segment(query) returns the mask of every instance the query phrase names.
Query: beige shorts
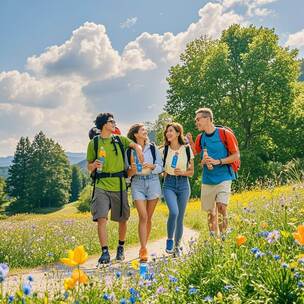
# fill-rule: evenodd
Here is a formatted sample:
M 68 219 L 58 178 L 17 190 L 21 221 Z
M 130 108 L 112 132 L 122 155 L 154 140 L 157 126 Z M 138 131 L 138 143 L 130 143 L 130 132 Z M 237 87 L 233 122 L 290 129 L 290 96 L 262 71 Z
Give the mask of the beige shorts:
M 231 192 L 231 187 L 232 181 L 230 180 L 228 181 L 223 181 L 222 183 L 215 185 L 202 184 L 201 189 L 201 204 L 202 210 L 206 211 L 210 211 L 214 208 L 216 203 L 221 203 L 227 205 L 229 201 L 229 199 Z
M 120 192 L 108 191 L 101 189 L 96 187 L 94 195 L 91 206 L 91 212 L 93 217 L 93 221 L 97 221 L 100 218 L 108 218 L 108 213 L 111 208 L 111 220 L 116 222 L 127 221 L 130 216 L 130 209 L 127 195 L 127 191 L 123 191 L 122 215 L 120 217 L 121 202 L 120 197 Z

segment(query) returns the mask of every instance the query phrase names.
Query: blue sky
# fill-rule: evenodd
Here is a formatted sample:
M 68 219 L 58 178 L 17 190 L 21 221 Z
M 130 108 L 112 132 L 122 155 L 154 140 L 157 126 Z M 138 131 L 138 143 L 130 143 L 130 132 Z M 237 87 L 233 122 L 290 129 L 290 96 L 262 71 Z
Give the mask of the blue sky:
M 33 137 L 40 129 L 62 144 L 66 150 L 76 152 L 85 152 L 88 131 L 96 114 L 101 111 L 113 111 L 122 128 L 125 132 L 131 123 L 142 121 L 153 121 L 162 110 L 165 100 L 167 85 L 165 81 L 169 67 L 176 63 L 187 42 L 203 34 L 216 38 L 223 29 L 234 23 L 262 25 L 275 28 L 282 45 L 300 48 L 300 55 L 304 57 L 304 24 L 303 20 L 304 2 L 300 0 L 223 0 L 205 1 L 187 0 L 123 1 L 71 0 L 33 1 L 1 0 L 0 8 L 0 156 L 13 154 L 16 143 L 21 136 Z

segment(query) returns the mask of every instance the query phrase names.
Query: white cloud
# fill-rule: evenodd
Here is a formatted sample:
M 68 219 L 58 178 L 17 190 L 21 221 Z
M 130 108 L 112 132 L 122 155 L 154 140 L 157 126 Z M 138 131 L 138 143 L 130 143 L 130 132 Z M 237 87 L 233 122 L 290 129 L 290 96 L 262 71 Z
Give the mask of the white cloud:
M 46 51 L 39 55 L 35 55 L 27 59 L 27 72 L 23 73 L 13 71 L 0 73 L 0 124 L 1 128 L 0 137 L 0 155 L 12 154 L 15 148 L 16 140 L 23 136 L 32 136 L 40 130 L 61 143 L 67 151 L 85 151 L 88 139 L 87 133 L 97 112 L 108 111 L 113 112 L 122 130 L 126 131 L 129 125 L 133 122 L 154 120 L 162 110 L 166 97 L 168 69 L 179 61 L 180 54 L 185 48 L 187 43 L 196 38 L 206 35 L 213 38 L 218 38 L 222 31 L 234 23 L 245 23 L 244 18 L 219 3 L 208 3 L 198 11 L 198 20 L 189 25 L 186 30 L 175 35 L 169 32 L 161 34 L 144 32 L 126 45 L 121 54 L 113 48 L 104 26 L 87 22 L 74 31 L 69 39 L 61 45 L 49 47 Z
M 301 57 L 302 56 L 304 56 L 304 29 L 302 29 L 302 30 L 295 33 L 289 35 L 286 44 L 286 46 L 288 46 L 292 48 L 296 48 L 299 49 Z
M 137 17 L 131 17 L 133 18 L 128 18 L 123 22 L 120 24 L 120 26 L 122 29 L 129 28 L 130 28 L 135 25 L 138 19 Z

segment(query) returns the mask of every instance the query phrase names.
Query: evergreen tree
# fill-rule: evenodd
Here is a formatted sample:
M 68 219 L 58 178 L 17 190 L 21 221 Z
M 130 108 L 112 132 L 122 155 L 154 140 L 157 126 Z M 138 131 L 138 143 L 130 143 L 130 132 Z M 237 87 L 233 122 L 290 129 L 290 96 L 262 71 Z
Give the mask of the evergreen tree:
M 5 186 L 6 184 L 4 178 L 0 177 L 0 206 L 5 202 L 5 198 L 6 194 L 5 191 Z
M 18 143 L 12 164 L 9 169 L 8 173 L 7 186 L 7 191 L 9 195 L 16 198 L 16 204 L 18 204 L 20 208 L 25 207 L 30 204 L 28 193 L 28 189 L 31 178 L 30 166 L 31 152 L 31 146 L 30 142 L 28 138 L 21 137 Z
M 82 173 L 80 169 L 77 165 L 73 165 L 72 168 L 72 175 L 71 188 L 71 192 L 70 201 L 73 202 L 77 200 L 78 200 L 79 196 L 80 193 L 83 188 L 83 180 L 84 178 Z

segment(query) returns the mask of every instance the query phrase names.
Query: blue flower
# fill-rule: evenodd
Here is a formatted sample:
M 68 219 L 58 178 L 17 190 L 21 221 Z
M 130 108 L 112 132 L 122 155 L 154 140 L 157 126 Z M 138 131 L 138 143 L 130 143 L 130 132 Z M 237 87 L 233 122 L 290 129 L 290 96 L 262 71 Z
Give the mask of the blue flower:
M 258 251 L 255 255 L 256 258 L 259 258 L 265 255 L 266 254 L 260 251 Z
M 254 254 L 255 254 L 260 251 L 259 250 L 259 249 L 255 247 L 253 248 L 251 248 L 251 252 Z
M 127 304 L 127 300 L 124 298 L 123 297 L 120 301 L 120 304 Z
M 267 238 L 269 233 L 268 231 L 262 231 L 258 233 L 257 232 L 257 236 Z
M 301 274 L 297 272 L 294 273 L 294 278 L 298 279 L 301 278 Z
M 64 293 L 64 297 L 65 301 L 69 296 L 69 294 L 66 290 Z
M 32 276 L 30 274 L 27 279 L 28 279 L 29 282 L 33 282 L 34 280 Z
M 300 288 L 304 287 L 304 283 L 301 281 L 299 281 L 298 284 L 297 284 L 299 288 Z
M 273 255 L 273 257 L 276 261 L 280 259 L 280 256 L 278 255 Z
M 213 298 L 210 296 L 206 296 L 204 299 L 204 301 L 209 302 L 213 302 Z
M 286 268 L 284 269 L 288 268 L 288 264 L 287 263 L 283 263 L 281 264 L 282 268 Z
M 234 287 L 231 285 L 225 285 L 224 288 L 225 291 L 228 291 Z
M 173 283 L 175 283 L 179 280 L 177 278 L 171 275 L 169 275 L 169 281 Z
M 136 303 L 136 297 L 132 296 L 129 298 L 129 302 L 133 304 Z
M 106 301 L 110 301 L 111 298 L 109 294 L 105 293 L 103 296 L 103 299 Z
M 121 274 L 123 274 L 119 271 L 117 271 L 116 270 L 115 275 L 117 279 L 121 278 Z
M 8 274 L 9 270 L 9 268 L 7 264 L 5 263 L 0 263 L 0 283 L 2 283 L 4 281 Z
M 178 287 L 175 287 L 175 291 L 178 292 L 180 291 L 180 287 L 176 286 Z
M 12 303 L 14 300 L 14 296 L 12 295 L 11 294 L 8 298 L 8 303 Z
M 189 295 L 192 295 L 197 293 L 198 291 L 196 288 L 193 287 L 189 288 L 189 292 L 188 290 Z
M 22 292 L 23 290 L 24 295 L 28 296 L 31 292 L 31 288 L 30 284 L 24 283 L 22 287 Z

